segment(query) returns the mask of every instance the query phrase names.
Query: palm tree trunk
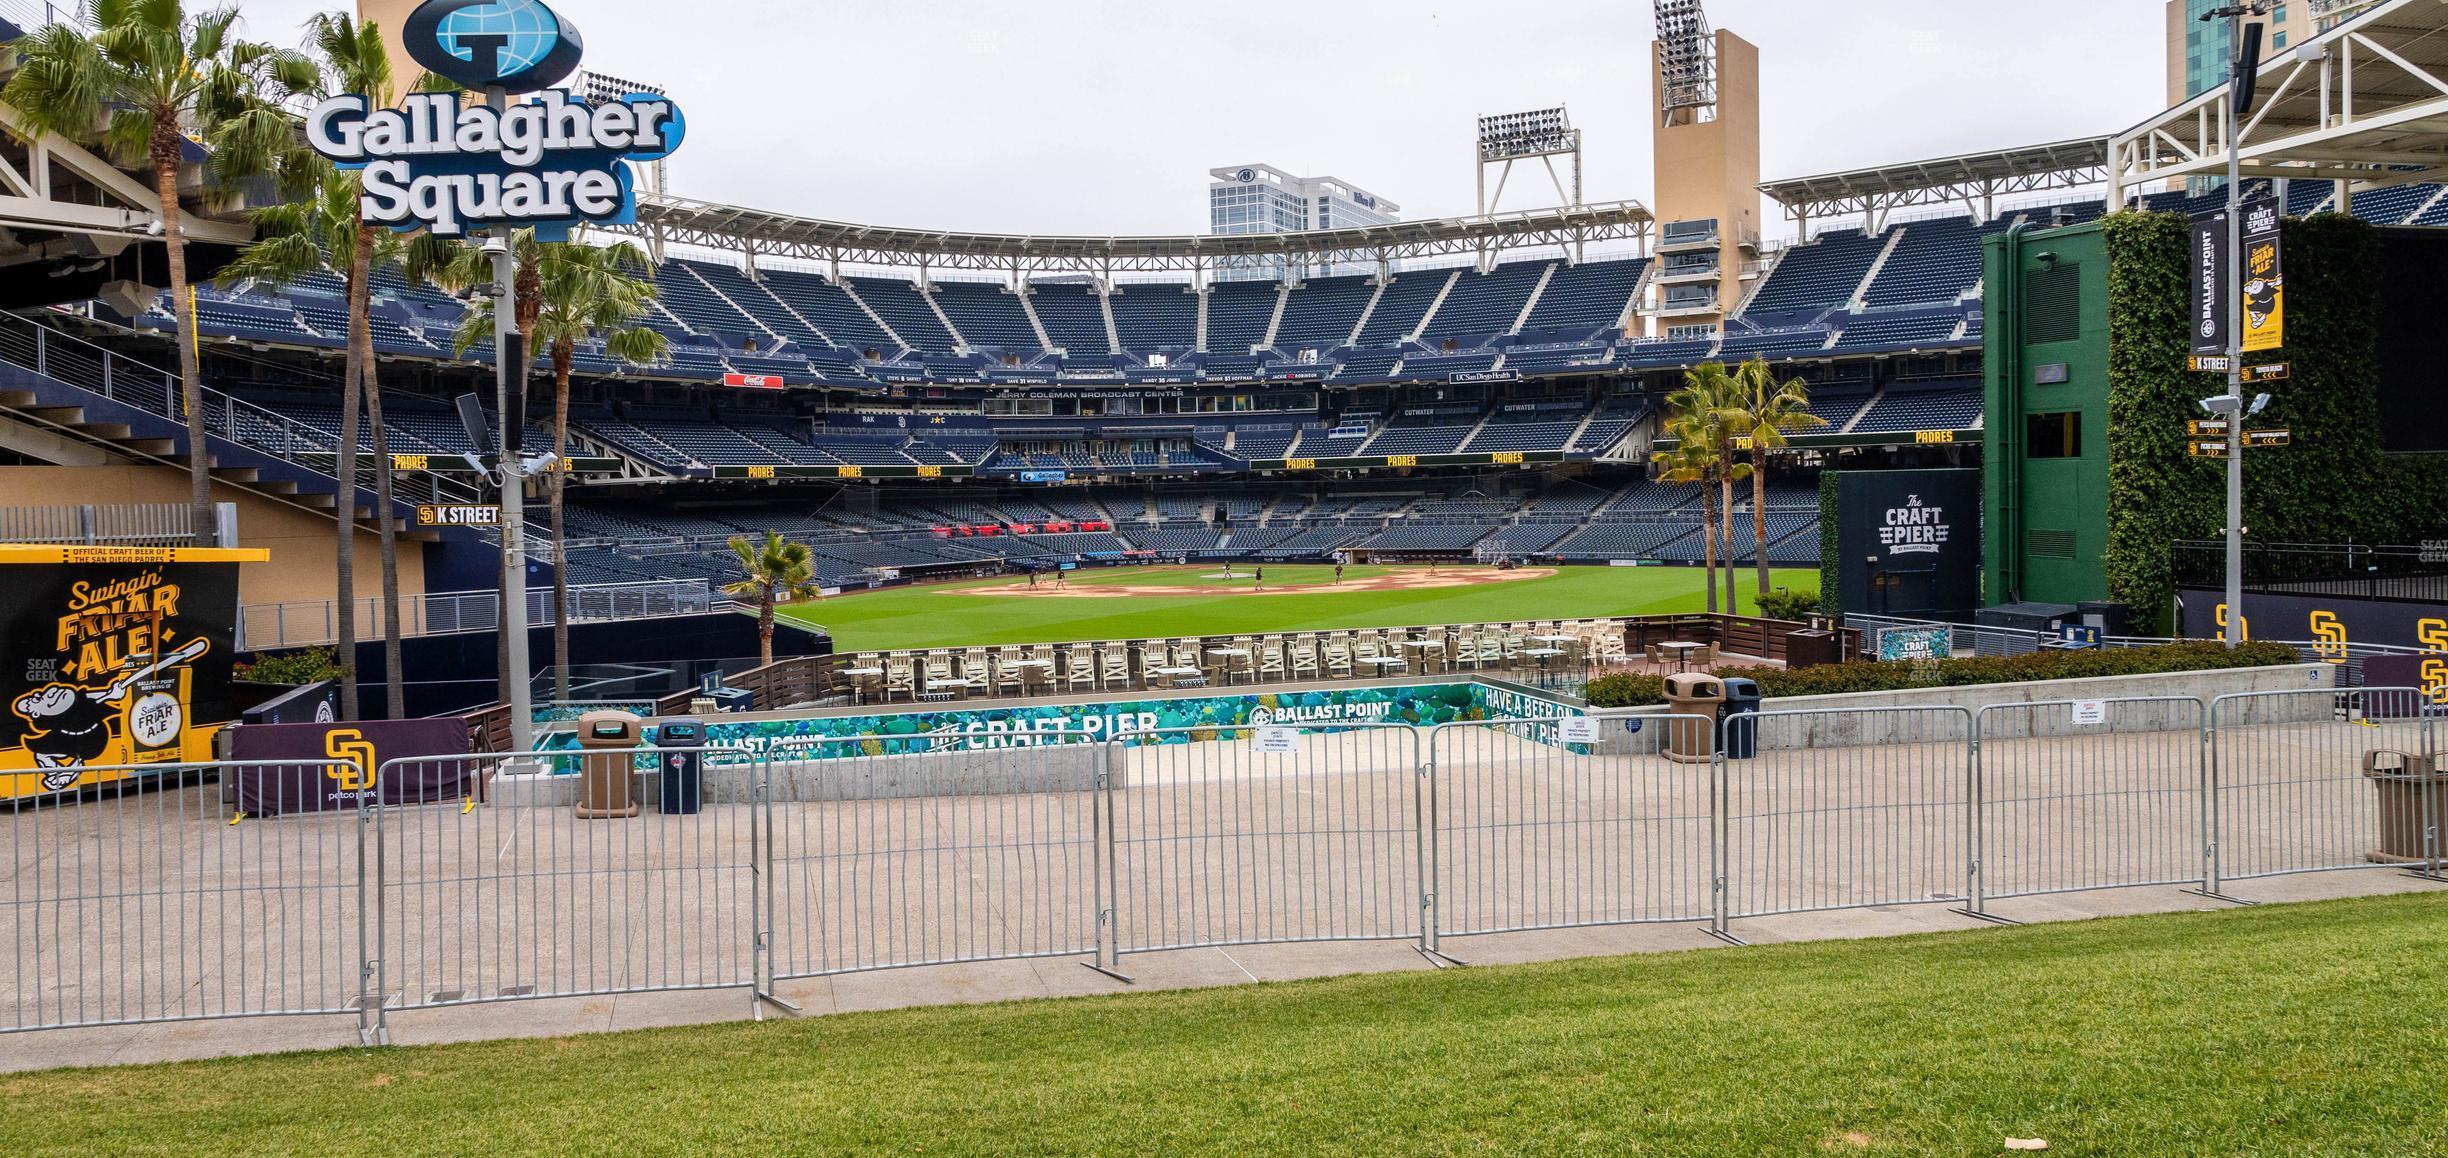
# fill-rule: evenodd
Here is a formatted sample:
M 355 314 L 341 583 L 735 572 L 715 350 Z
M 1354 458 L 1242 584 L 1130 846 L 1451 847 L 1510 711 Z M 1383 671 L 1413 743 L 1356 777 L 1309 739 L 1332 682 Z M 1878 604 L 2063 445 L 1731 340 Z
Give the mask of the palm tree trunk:
M 1719 483 L 1721 494 L 1719 513 L 1721 521 L 1721 540 L 1724 546 L 1723 555 L 1726 614 L 1741 614 L 1736 591 L 1737 562 L 1732 547 L 1733 537 L 1732 485 L 1730 474 L 1720 475 Z
M 775 629 L 775 598 L 769 586 L 761 596 L 759 602 L 760 666 L 770 667 L 773 662 L 773 640 Z
M 364 370 L 362 385 L 368 420 L 372 428 L 381 586 L 381 615 L 384 644 L 384 673 L 386 718 L 395 720 L 405 718 L 401 611 L 396 524 L 394 517 L 394 481 L 383 419 L 382 401 L 370 330 L 370 261 L 368 278 L 358 284 L 351 303 L 351 342 L 360 346 L 360 363 Z M 360 225 L 358 242 L 362 251 L 370 251 L 373 243 L 372 231 Z
M 186 316 L 179 319 L 178 359 L 181 378 L 181 403 L 187 428 L 191 498 L 191 527 L 195 546 L 213 546 L 214 521 L 210 484 L 210 451 L 204 417 L 193 310 L 189 308 Z M 193 306 L 184 252 L 183 226 L 177 195 L 177 174 L 183 139 L 179 136 L 174 110 L 155 110 L 155 125 L 150 147 L 163 223 L 163 236 L 173 309 Z
M 1718 595 L 1716 579 L 1716 523 L 1715 496 L 1710 492 L 1708 483 L 1704 480 L 1702 484 L 1703 492 L 1704 586 L 1706 590 L 1706 610 L 1713 615 L 1718 611 Z
M 354 562 L 354 541 L 356 526 L 358 448 L 366 368 L 353 332 L 344 359 L 343 404 L 336 469 L 336 559 L 335 658 L 345 673 L 341 687 L 341 719 L 359 720 L 361 709 L 356 664 L 356 586 Z M 352 253 L 344 291 L 353 304 L 370 279 L 370 249 L 360 238 Z
M 1771 577 L 1767 549 L 1765 507 L 1765 477 L 1766 451 L 1755 447 L 1753 454 L 1754 531 L 1757 544 L 1755 566 L 1758 595 L 1765 596 L 1770 592 Z
M 567 701 L 570 695 L 568 659 L 570 649 L 568 564 L 565 545 L 565 496 L 567 473 L 556 469 L 546 479 L 548 498 L 552 561 L 554 569 L 552 602 L 556 700 Z M 552 352 L 554 380 L 553 451 L 557 459 L 567 455 L 572 343 L 565 341 L 556 342 Z

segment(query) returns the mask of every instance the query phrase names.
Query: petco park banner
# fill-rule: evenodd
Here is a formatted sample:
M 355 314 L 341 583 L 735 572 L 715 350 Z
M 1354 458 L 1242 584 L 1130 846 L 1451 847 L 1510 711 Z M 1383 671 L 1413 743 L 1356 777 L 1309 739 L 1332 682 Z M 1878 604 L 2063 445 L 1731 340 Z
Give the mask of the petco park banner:
M 1490 719 L 1491 697 L 1509 694 L 1477 684 L 1457 683 L 1258 694 L 1226 694 L 1130 700 L 1107 703 L 1028 705 L 984 709 L 899 712 L 890 714 L 751 719 L 717 718 L 707 722 L 707 744 L 750 758 L 775 747 L 841 741 L 838 749 L 818 744 L 808 749 L 807 759 L 1009 749 L 1128 738 L 1162 729 L 1232 728 L 1286 725 L 1310 729 L 1372 723 L 1432 724 Z M 575 733 L 564 731 L 538 737 L 538 750 L 576 749 Z M 1187 743 L 1200 737 L 1195 733 L 1172 733 L 1161 738 L 1165 743 Z M 648 727 L 649 744 L 657 730 Z
M 267 559 L 261 550 L 0 546 L 0 722 L 0 798 L 30 797 L 121 779 L 133 773 L 90 769 L 209 760 L 213 733 L 232 718 L 231 665 L 239 563 Z
M 575 70 L 583 49 L 575 28 L 538 0 L 426 0 L 402 23 L 402 45 L 424 67 L 489 96 L 484 103 L 464 103 L 458 94 L 415 94 L 396 108 L 374 108 L 365 94 L 337 94 L 312 107 L 305 120 L 307 141 L 320 155 L 362 174 L 361 212 L 366 221 L 453 237 L 489 225 L 532 226 L 546 240 L 565 240 L 568 227 L 581 222 L 620 224 L 635 220 L 635 191 L 629 165 L 669 157 L 685 137 L 685 121 L 676 103 L 657 94 L 635 93 L 592 105 L 563 90 L 549 88 Z M 537 93 L 533 100 L 510 101 L 517 93 Z

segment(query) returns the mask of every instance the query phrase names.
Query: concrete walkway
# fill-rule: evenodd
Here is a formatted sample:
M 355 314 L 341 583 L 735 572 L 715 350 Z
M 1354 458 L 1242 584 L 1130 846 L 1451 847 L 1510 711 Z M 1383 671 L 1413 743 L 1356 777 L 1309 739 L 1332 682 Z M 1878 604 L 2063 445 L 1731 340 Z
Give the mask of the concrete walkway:
M 1084 967 L 1085 957 L 1066 956 L 883 970 L 782 982 L 776 990 L 810 1016 L 917 1006 L 1134 992 L 1436 968 L 1407 941 L 1289 943 L 1131 953 L 1121 961 L 1136 983 L 1123 984 Z M 355 1018 L 320 1015 L 38 1031 L 0 1036 L 0 1071 L 173 1061 L 281 1051 L 355 1047 L 359 1043 Z M 481 1003 L 394 1011 L 389 1017 L 394 1045 L 541 1037 L 742 1020 L 756 1012 L 746 988 Z M 1731 950 L 1692 922 L 1565 929 L 1444 938 L 1444 951 L 1475 966 L 1637 953 L 1703 949 Z M 1782 915 L 1733 921 L 1735 935 L 1754 944 L 1978 930 L 1989 926 L 1952 912 L 1945 902 Z M 2034 924 L 2146 913 L 2226 910 L 2233 906 L 2169 887 L 2118 889 L 1993 901 L 1991 913 Z M 2448 889 L 2448 884 L 2378 867 L 2360 870 L 2289 875 L 2234 883 L 2228 892 L 2243 900 L 2284 902 Z

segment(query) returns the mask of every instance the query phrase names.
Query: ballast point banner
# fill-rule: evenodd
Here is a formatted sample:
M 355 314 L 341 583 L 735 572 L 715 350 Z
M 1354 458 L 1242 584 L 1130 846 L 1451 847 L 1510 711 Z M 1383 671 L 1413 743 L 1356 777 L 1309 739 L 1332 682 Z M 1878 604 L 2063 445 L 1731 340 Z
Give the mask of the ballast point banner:
M 141 775 L 127 768 L 209 760 L 214 732 L 235 717 L 230 689 L 239 564 L 269 558 L 262 550 L 0 546 L 0 800 L 56 793 Z
M 469 103 L 454 93 L 409 95 L 398 108 L 376 109 L 364 94 L 335 94 L 309 110 L 305 128 L 310 146 L 342 168 L 361 170 L 361 211 L 365 219 L 403 231 L 422 229 L 450 237 L 488 226 L 531 227 L 545 240 L 565 240 L 569 227 L 582 223 L 625 224 L 635 220 L 635 190 L 630 165 L 667 158 L 685 137 L 685 121 L 676 102 L 657 93 L 633 93 L 595 104 L 553 86 L 575 71 L 584 50 L 576 29 L 539 0 L 426 0 L 401 24 L 402 45 L 419 64 L 486 97 Z

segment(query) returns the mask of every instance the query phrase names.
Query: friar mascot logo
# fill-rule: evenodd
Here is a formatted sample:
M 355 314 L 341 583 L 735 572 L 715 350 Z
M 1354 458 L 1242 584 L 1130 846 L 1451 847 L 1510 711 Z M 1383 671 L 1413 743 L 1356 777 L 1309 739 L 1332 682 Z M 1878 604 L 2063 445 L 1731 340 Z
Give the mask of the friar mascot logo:
M 48 681 L 12 699 L 9 710 L 26 724 L 21 745 L 46 790 L 59 791 L 76 785 L 88 766 L 176 759 L 187 715 L 188 685 L 184 668 L 210 651 L 210 640 L 198 636 L 178 643 L 166 624 L 177 617 L 181 590 L 156 569 L 101 583 L 79 581 L 69 586 L 64 611 L 56 621 L 55 656 L 28 660 L 28 675 L 42 673 Z

